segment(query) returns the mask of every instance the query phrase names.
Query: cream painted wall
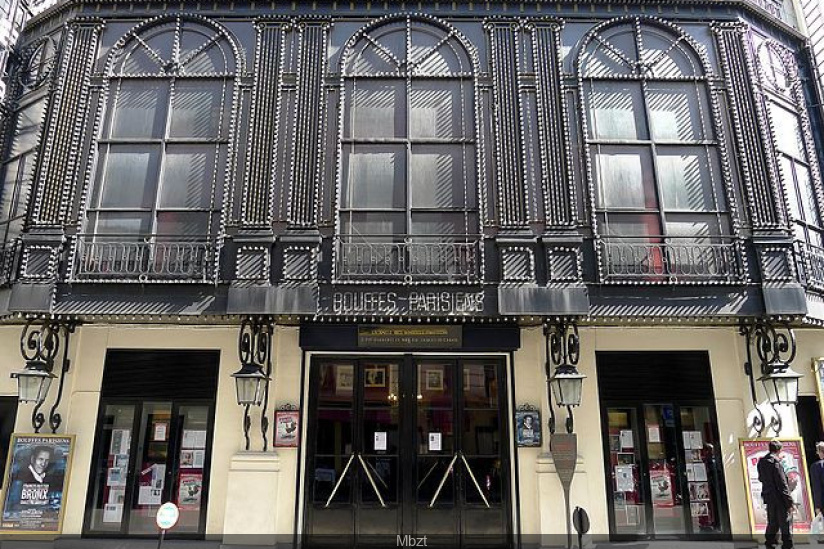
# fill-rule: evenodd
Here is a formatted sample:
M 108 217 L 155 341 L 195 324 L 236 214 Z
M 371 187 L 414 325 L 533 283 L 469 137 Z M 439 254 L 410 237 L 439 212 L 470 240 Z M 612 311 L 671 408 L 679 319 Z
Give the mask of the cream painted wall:
M 595 355 L 596 351 L 672 351 L 707 350 L 710 356 L 732 530 L 733 534 L 744 535 L 749 534 L 749 522 L 737 439 L 748 437 L 746 417 L 751 408 L 747 378 L 743 372 L 744 343 L 736 328 L 656 327 L 584 328 L 580 330 L 582 348 L 579 369 L 589 377 L 585 381 L 582 407 L 575 410 L 575 430 L 578 434 L 579 454 L 578 472 L 572 484 L 571 507 L 582 506 L 589 512 L 593 534 L 602 536 L 608 533 L 608 521 L 602 435 Z M 541 531 L 564 532 L 562 495 L 560 483 L 550 464 L 552 481 L 542 477 L 551 461 L 548 455 L 539 456 L 548 451 L 548 440 L 541 450 L 523 448 L 518 450 L 522 528 L 523 534 L 535 534 Z M 515 354 L 515 393 L 516 405 L 528 403 L 541 405 L 543 419 L 548 417 L 543 365 L 544 361 L 543 338 L 540 328 L 522 329 L 522 349 Z M 563 431 L 564 414 L 563 410 L 558 414 L 559 432 Z M 794 422 L 782 434 L 786 436 L 794 434 Z M 824 357 L 824 342 L 816 338 Z

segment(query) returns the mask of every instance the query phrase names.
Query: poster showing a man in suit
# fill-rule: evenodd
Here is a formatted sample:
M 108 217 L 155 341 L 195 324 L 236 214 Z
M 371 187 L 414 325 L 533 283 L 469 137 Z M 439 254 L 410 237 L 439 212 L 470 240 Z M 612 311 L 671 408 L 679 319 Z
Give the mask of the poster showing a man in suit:
M 63 435 L 26 435 L 14 434 L 10 446 L 4 485 L 8 487 L 2 504 L 2 513 L 0 517 L 0 532 L 5 531 L 36 533 L 59 533 L 61 529 L 63 502 L 70 462 L 74 437 Z

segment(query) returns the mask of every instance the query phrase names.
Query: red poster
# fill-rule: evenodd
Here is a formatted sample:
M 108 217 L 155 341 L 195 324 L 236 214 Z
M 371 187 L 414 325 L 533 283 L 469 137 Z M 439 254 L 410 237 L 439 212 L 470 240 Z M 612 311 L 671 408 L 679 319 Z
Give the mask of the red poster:
M 181 473 L 179 477 L 178 502 L 178 507 L 182 510 L 199 510 L 200 504 L 202 489 L 202 474 L 198 473 Z
M 809 485 L 806 468 L 806 462 L 801 439 L 780 439 L 783 445 L 780 457 L 787 476 L 791 495 L 795 504 L 795 512 L 793 516 L 793 532 L 802 534 L 809 533 L 813 516 Z M 758 460 L 768 452 L 769 439 L 741 439 L 740 443 L 742 459 L 744 463 L 748 494 L 750 520 L 753 533 L 763 534 L 766 528 L 767 519 L 765 506 L 761 497 L 761 484 L 758 478 L 757 466 Z

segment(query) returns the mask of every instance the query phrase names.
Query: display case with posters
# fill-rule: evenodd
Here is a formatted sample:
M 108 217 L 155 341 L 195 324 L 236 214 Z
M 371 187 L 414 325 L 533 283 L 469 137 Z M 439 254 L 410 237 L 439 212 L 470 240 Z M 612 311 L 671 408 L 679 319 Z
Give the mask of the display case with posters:
M 795 505 L 795 511 L 793 517 L 793 529 L 795 533 L 806 534 L 810 532 L 813 515 L 810 487 L 805 466 L 806 462 L 802 438 L 780 438 L 783 447 L 779 456 L 787 476 L 791 495 Z M 769 439 L 740 439 L 739 442 L 744 470 L 751 530 L 753 534 L 763 534 L 767 524 L 766 508 L 761 497 L 761 484 L 758 478 L 757 466 L 759 459 L 768 453 Z
M 25 434 L 14 434 L 11 439 L 7 464 L 4 479 L 5 492 L 0 511 L 0 533 L 53 534 L 61 534 L 64 508 L 63 504 L 64 496 L 67 490 L 75 435 Z

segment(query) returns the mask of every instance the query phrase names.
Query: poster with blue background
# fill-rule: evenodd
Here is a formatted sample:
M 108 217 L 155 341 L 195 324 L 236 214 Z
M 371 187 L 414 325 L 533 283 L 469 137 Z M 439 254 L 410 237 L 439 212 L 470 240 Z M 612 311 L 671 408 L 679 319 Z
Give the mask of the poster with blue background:
M 70 469 L 74 435 L 14 434 L 10 444 L 9 454 L 4 480 L 5 492 L 0 513 L 0 532 L 35 533 L 60 533 L 62 528 L 63 504 Z

